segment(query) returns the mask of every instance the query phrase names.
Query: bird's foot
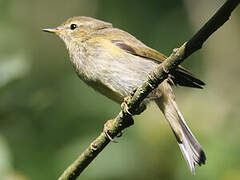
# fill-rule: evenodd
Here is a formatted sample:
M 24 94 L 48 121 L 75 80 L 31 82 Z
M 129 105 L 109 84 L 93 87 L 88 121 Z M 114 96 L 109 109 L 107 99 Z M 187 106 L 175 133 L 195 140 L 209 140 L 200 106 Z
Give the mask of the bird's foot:
M 140 105 L 134 112 L 135 113 L 131 113 L 129 110 L 128 103 L 129 102 L 131 98 L 132 97 L 129 96 L 125 97 L 123 103 L 122 102 L 121 107 L 122 111 L 128 113 L 130 116 L 137 115 L 141 114 L 146 108 L 146 104 L 142 103 Z
M 112 118 L 112 120 L 108 120 L 104 125 L 104 127 L 103 131 L 106 137 L 112 142 L 117 143 L 117 141 L 116 141 L 110 136 L 109 131 L 110 127 L 112 126 L 113 120 Z M 117 137 L 121 137 L 119 136 L 117 135 Z
M 123 103 L 121 104 L 121 108 L 123 112 L 129 114 L 131 117 L 132 115 L 129 111 L 128 103 L 131 98 L 132 97 L 128 96 L 126 98 L 125 96 Z

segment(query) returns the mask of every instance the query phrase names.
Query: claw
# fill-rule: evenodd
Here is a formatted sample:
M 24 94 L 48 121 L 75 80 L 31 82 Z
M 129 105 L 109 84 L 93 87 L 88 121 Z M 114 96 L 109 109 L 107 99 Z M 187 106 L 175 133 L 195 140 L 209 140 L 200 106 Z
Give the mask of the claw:
M 127 112 L 131 117 L 133 115 L 129 112 L 128 108 L 129 109 L 127 104 L 130 98 L 128 95 L 126 98 L 125 96 L 123 103 L 121 104 L 121 108 L 123 112 Z
M 104 125 L 104 130 L 103 131 L 105 135 L 111 142 L 118 143 L 118 142 L 113 139 L 109 134 L 109 129 L 108 131 L 109 127 L 109 124 L 112 123 L 113 120 L 108 120 Z
M 127 104 L 130 98 L 128 95 L 126 98 L 125 96 L 123 103 L 121 104 L 121 108 L 123 112 L 127 112 L 130 116 L 133 116 L 133 114 L 129 112 L 128 108 L 129 110 L 129 108 Z M 146 104 L 142 103 L 141 103 L 139 107 L 134 111 L 134 114 L 138 115 L 142 113 L 146 108 Z
M 110 141 L 114 143 L 119 143 L 117 141 L 112 138 L 111 137 L 108 133 L 108 131 L 104 131 L 104 132 L 106 136 Z

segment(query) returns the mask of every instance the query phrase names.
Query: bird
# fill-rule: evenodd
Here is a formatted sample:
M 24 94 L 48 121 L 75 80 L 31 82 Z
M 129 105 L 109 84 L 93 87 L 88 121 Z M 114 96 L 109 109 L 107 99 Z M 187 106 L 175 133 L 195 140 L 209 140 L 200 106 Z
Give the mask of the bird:
M 124 98 L 128 96 L 146 81 L 149 73 L 162 63 L 168 57 L 163 54 L 149 47 L 129 33 L 118 28 L 113 27 L 111 23 L 96 19 L 91 17 L 81 16 L 77 16 L 68 19 L 63 23 L 55 28 L 42 29 L 43 31 L 53 33 L 59 36 L 64 42 L 69 53 L 70 59 L 78 76 L 88 85 L 105 96 L 118 103 L 122 102 Z M 196 77 L 186 69 L 179 65 L 175 70 L 171 71 L 169 76 L 152 92 L 146 98 L 142 103 L 147 105 L 149 101 L 155 102 L 167 120 L 179 146 L 185 160 L 191 172 L 195 175 L 195 166 L 205 164 L 206 156 L 201 146 L 191 131 L 178 107 L 173 90 L 173 86 L 182 86 L 202 89 L 205 83 Z

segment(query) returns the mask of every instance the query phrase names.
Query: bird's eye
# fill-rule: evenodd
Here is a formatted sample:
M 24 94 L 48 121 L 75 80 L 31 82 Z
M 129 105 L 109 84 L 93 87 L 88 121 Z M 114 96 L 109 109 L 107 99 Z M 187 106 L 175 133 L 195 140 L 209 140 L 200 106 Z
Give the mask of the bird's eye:
M 75 24 L 71 24 L 70 27 L 71 30 L 73 30 L 77 28 L 77 25 Z

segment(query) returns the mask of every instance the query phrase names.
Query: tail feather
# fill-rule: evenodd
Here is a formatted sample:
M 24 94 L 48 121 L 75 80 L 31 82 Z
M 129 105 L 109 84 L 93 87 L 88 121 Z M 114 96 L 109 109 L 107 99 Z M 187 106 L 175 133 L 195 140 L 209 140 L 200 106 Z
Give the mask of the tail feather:
M 191 73 L 185 69 L 181 68 L 178 68 L 170 74 L 173 76 L 171 78 L 173 81 L 175 85 L 177 85 L 189 87 L 198 88 L 202 89 L 205 84 L 204 82 L 197 78 Z
M 188 126 L 187 125 L 183 117 L 183 116 L 179 110 L 177 105 L 175 101 L 173 99 L 173 102 L 172 102 L 178 114 L 180 121 L 179 121 L 183 131 L 186 136 L 188 141 L 190 141 L 191 147 L 194 153 L 194 158 L 199 166 L 202 166 L 200 165 L 205 164 L 206 157 L 204 152 L 202 148 Z
M 195 166 L 196 164 L 200 166 L 205 163 L 206 157 L 204 152 L 201 146 L 187 125 L 180 111 L 179 110 L 177 105 L 173 98 L 168 97 L 170 98 L 162 98 L 155 101 L 164 114 L 170 125 L 175 135 L 178 142 L 178 144 L 187 163 L 192 173 L 195 174 Z

